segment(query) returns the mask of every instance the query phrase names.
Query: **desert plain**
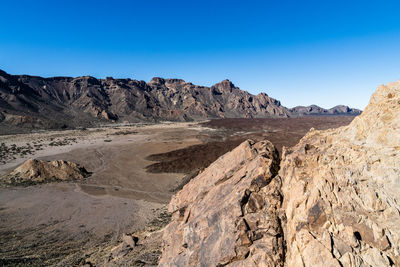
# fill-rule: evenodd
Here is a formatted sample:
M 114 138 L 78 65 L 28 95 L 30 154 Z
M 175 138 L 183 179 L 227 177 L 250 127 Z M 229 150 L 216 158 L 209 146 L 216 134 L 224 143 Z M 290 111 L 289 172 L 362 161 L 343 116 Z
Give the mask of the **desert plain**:
M 74 162 L 86 168 L 91 174 L 88 178 L 78 181 L 57 182 L 26 185 L 1 184 L 0 193 L 0 265 L 57 265 L 62 266 L 85 265 L 89 266 L 110 263 L 107 265 L 148 266 L 156 265 L 161 254 L 161 230 L 169 221 L 169 215 L 166 208 L 173 194 L 183 187 L 188 181 L 220 156 L 234 148 L 246 139 L 261 140 L 268 139 L 281 151 L 283 146 L 290 147 L 295 145 L 311 128 L 322 129 L 336 128 L 348 124 L 353 120 L 354 116 L 312 116 L 296 118 L 254 119 L 223 119 L 199 122 L 163 123 L 110 124 L 95 128 L 55 131 L 39 131 L 26 134 L 0 135 L 0 176 L 5 177 L 15 168 L 31 158 L 49 161 L 56 160 L 65 160 Z M 118 259 L 117 247 L 121 251 L 121 243 L 125 233 L 138 235 L 137 246 L 132 250 L 124 251 L 131 256 Z

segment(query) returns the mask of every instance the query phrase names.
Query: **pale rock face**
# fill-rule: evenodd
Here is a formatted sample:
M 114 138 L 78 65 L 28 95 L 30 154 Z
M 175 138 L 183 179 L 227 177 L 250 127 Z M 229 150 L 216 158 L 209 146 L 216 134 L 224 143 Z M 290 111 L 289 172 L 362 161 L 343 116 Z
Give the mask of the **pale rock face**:
M 247 140 L 231 152 L 221 157 L 182 189 L 170 202 L 169 211 L 173 213 L 173 219 L 164 231 L 164 251 L 160 262 L 160 266 L 271 266 L 282 266 L 284 256 L 283 247 L 282 230 L 278 216 L 281 201 L 280 188 L 280 181 L 276 176 L 278 169 L 279 159 L 277 151 L 269 141 L 255 143 Z
M 400 264 L 400 201 L 400 101 L 400 82 L 382 86 L 374 93 L 366 110 L 348 126 L 334 130 L 322 131 L 311 131 L 294 148 L 284 151 L 280 174 L 283 182 L 282 191 L 284 196 L 283 209 L 286 215 L 285 238 L 287 245 L 286 266 L 314 266 L 319 265 L 340 266 L 387 266 Z
M 382 86 L 374 93 L 366 110 L 348 126 L 328 131 L 310 131 L 294 148 L 284 149 L 280 166 L 274 147 L 267 141 L 254 144 L 248 140 L 231 152 L 225 154 L 183 188 L 171 201 L 169 208 L 173 215 L 173 219 L 164 232 L 164 251 L 160 262 L 161 266 L 377 266 L 400 266 L 400 82 Z

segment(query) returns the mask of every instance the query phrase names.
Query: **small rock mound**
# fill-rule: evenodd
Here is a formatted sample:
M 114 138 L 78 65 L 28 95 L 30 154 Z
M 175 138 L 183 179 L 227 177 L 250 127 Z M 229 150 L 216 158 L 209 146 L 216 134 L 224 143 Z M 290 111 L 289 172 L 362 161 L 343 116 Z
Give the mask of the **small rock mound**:
M 29 159 L 24 163 L 20 166 L 13 170 L 10 174 L 6 176 L 5 183 L 7 184 L 20 185 L 24 184 L 26 185 L 58 181 L 77 180 L 81 180 L 89 176 L 90 174 L 84 167 L 80 167 L 77 163 L 61 160 L 49 161 L 45 161 L 34 159 Z

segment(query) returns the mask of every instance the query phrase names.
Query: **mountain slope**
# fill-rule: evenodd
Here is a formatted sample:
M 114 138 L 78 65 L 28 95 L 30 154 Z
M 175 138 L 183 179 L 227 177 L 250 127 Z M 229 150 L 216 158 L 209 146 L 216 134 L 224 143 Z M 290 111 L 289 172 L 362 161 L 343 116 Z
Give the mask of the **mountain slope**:
M 297 106 L 293 108 L 290 109 L 291 114 L 299 116 L 316 115 L 359 115 L 361 112 L 361 110 L 356 109 L 346 106 L 342 105 L 338 105 L 334 107 L 329 109 L 325 109 L 320 107 L 316 105 L 311 105 L 309 106 Z
M 236 87 L 231 81 L 225 80 L 210 87 L 200 86 L 177 79 L 171 79 L 153 78 L 149 83 L 128 79 L 98 79 L 88 76 L 74 78 L 68 77 L 58 77 L 46 78 L 24 75 L 10 75 L 0 69 L 0 120 L 14 124 L 22 124 L 27 122 L 38 127 L 47 124 L 74 126 L 85 126 L 103 121 L 158 121 L 162 120 L 185 121 L 198 120 L 210 118 L 226 118 L 239 117 L 243 118 L 286 117 L 301 115 L 319 114 L 359 114 L 348 107 L 337 108 L 331 112 L 318 107 L 316 112 L 311 112 L 298 108 L 290 110 L 282 106 L 280 102 L 263 93 L 253 95 Z

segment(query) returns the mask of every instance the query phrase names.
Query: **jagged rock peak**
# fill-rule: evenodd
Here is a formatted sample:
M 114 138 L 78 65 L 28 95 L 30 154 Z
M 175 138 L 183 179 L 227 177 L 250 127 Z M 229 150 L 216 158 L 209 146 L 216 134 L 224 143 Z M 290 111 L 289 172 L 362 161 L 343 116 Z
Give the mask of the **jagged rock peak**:
M 158 77 L 154 77 L 150 80 L 149 84 L 154 84 L 152 83 L 157 84 L 161 84 L 161 85 L 165 84 L 165 79 Z
M 226 79 L 212 86 L 213 87 L 223 90 L 227 91 L 231 91 L 236 88 L 235 86 L 230 80 Z
M 166 79 L 155 77 L 148 83 L 129 79 L 97 79 L 91 76 L 75 77 L 58 77 L 46 78 L 23 75 L 9 75 L 4 72 L 0 72 L 0 109 L 14 115 L 28 115 L 46 123 L 37 127 L 57 127 L 64 124 L 73 127 L 85 127 L 98 125 L 106 121 L 115 120 L 135 122 L 140 121 L 186 121 L 201 120 L 213 118 L 258 118 L 299 116 L 298 112 L 293 112 L 282 106 L 279 101 L 264 94 L 253 95 L 236 87 L 231 81 L 225 80 L 210 87 L 194 85 L 179 79 Z M 5 120 L 0 127 L 9 128 Z

